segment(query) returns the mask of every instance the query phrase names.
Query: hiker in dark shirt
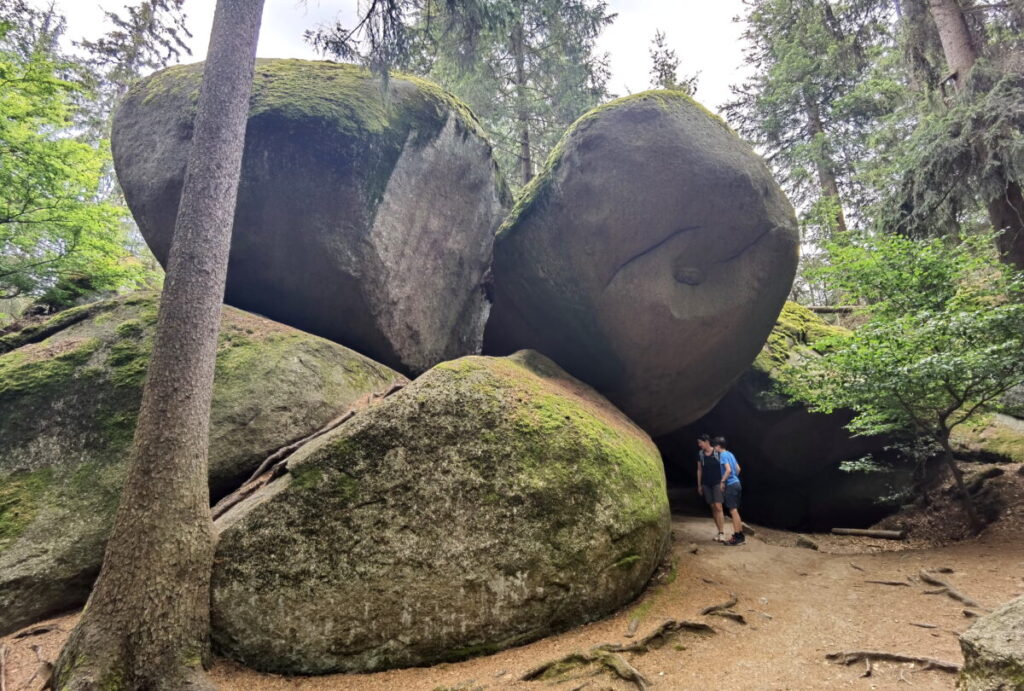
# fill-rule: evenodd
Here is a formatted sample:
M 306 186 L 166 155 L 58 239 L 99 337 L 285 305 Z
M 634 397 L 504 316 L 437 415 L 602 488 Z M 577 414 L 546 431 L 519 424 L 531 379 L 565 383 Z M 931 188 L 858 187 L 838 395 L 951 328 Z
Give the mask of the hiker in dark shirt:
M 710 435 L 701 433 L 697 441 L 699 449 L 697 467 L 698 493 L 703 496 L 711 508 L 713 519 L 717 528 L 717 535 L 714 540 L 722 543 L 727 540 L 724 530 L 723 498 L 724 490 L 722 483 L 722 473 L 720 461 L 711 444 Z

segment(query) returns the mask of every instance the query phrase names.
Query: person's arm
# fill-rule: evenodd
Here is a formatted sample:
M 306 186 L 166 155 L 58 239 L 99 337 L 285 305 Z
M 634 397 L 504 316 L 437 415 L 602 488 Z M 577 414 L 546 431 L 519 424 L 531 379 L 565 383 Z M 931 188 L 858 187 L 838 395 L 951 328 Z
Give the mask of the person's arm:
M 723 463 L 724 467 L 724 471 L 722 475 L 721 483 L 723 487 L 726 483 L 727 479 L 732 472 L 732 468 L 730 463 L 726 462 Z
M 700 454 L 698 454 L 697 467 L 697 484 L 698 494 L 703 495 L 702 474 L 702 465 L 701 461 Z

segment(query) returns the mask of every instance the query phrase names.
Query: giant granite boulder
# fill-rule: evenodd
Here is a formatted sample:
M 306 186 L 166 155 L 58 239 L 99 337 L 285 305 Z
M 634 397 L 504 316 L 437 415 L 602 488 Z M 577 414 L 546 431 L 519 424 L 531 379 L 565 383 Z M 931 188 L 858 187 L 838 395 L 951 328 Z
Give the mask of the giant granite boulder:
M 855 437 L 844 426 L 852 419 L 852 412 L 815 413 L 779 392 L 777 376 L 780 366 L 798 363 L 823 351 L 828 337 L 845 332 L 842 328 L 829 325 L 805 307 L 787 301 L 761 353 L 716 406 L 708 414 L 687 427 L 657 440 L 670 465 L 671 478 L 684 483 L 694 472 L 697 433 L 724 434 L 743 467 L 745 516 L 773 526 L 823 528 L 870 525 L 898 508 L 913 484 L 913 467 L 888 450 L 894 439 L 885 436 Z
M 37 326 L 0 338 L 0 635 L 48 615 L 84 603 L 100 565 L 122 485 L 154 331 L 158 296 L 144 293 L 70 309 Z M 247 477 L 269 453 L 320 428 L 360 398 L 404 377 L 334 343 L 232 308 L 224 308 L 211 417 L 210 480 L 213 497 L 224 495 Z
M 488 304 L 483 291 L 495 230 L 507 204 L 507 194 L 478 123 L 465 106 L 433 84 L 416 78 L 392 76 L 385 93 L 379 79 L 355 65 L 293 60 L 257 60 L 229 265 L 226 302 L 343 344 L 404 372 L 418 372 L 444 360 L 479 351 Z M 115 166 L 128 203 L 148 244 L 161 262 L 166 262 L 183 182 L 203 64 L 172 67 L 152 75 L 131 90 L 115 115 L 112 138 Z
M 569 129 L 500 229 L 495 243 L 494 274 L 495 299 L 485 337 L 485 353 L 503 354 L 522 348 L 535 348 L 602 393 L 651 434 L 664 434 L 696 419 L 709 410 L 758 354 L 790 289 L 797 262 L 797 225 L 793 210 L 761 159 L 720 121 L 681 92 L 655 91 L 616 100 L 583 116 Z
M 406 387 L 298 451 L 288 462 L 288 472 L 224 513 L 216 523 L 219 536 L 212 586 L 212 633 L 219 651 L 259 670 L 301 674 L 375 670 L 458 659 L 523 643 L 602 616 L 627 603 L 639 593 L 662 558 L 669 540 L 669 515 L 661 459 L 649 437 L 598 394 L 537 353 L 525 351 L 508 358 L 468 357 L 436 366 Z
M 964 664 L 957 686 L 965 691 L 1017 691 L 1024 688 L 1024 597 L 1018 597 L 995 611 L 979 619 L 959 637 L 964 659 Z

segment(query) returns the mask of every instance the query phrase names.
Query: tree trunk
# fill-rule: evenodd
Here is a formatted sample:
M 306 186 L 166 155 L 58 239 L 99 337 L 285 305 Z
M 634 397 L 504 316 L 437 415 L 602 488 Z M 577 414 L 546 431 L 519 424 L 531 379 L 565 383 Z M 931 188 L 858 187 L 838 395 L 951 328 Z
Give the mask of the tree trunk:
M 209 590 L 213 548 L 207 475 L 209 411 L 228 255 L 263 0 L 218 0 L 195 122 L 193 139 L 173 240 L 155 339 L 133 444 L 130 469 L 98 579 L 84 613 L 61 654 L 55 670 L 55 688 L 72 690 L 213 688 L 202 673 L 202 664 L 208 654 Z
M 940 440 L 940 444 L 943 450 L 943 459 L 950 471 L 958 488 L 973 533 L 976 534 L 982 530 L 983 526 L 977 514 L 971 497 L 964 483 L 962 473 L 956 463 L 949 441 L 948 434 L 944 438 Z
M 1005 194 L 991 199 L 988 204 L 989 217 L 995 229 L 1002 232 L 997 239 L 997 247 L 1004 262 L 1011 264 L 1019 270 L 1024 271 L 1024 196 L 1020 185 L 1016 182 L 1007 182 Z
M 526 185 L 533 178 L 533 169 L 531 152 L 529 122 L 529 109 L 527 103 L 527 81 L 525 69 L 525 41 L 523 21 L 520 16 L 512 32 L 512 48 L 515 64 L 515 80 L 517 108 L 517 126 L 520 150 L 519 154 L 522 185 Z
M 817 155 L 816 165 L 822 197 L 834 199 L 836 207 L 836 214 L 833 220 L 835 230 L 842 232 L 847 231 L 847 226 L 842 208 L 841 198 L 833 163 L 828 157 L 825 152 L 821 151 Z M 809 97 L 805 97 L 806 114 L 808 121 L 808 134 L 811 139 L 826 138 L 826 135 L 818 104 Z
M 968 76 L 978 57 L 978 53 L 973 43 L 958 0 L 930 0 L 929 8 L 939 34 L 945 57 L 957 90 L 962 89 Z

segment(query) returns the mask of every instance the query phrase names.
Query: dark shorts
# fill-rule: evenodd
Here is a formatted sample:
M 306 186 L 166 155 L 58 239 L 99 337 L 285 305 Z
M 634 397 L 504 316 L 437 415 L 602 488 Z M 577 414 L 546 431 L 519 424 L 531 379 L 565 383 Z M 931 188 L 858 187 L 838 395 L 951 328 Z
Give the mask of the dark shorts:
M 708 504 L 721 504 L 723 501 L 723 493 L 720 485 L 717 484 L 712 486 L 707 485 L 703 485 L 703 495 Z
M 739 509 L 741 502 L 741 495 L 742 491 L 741 482 L 731 484 L 727 484 L 724 491 L 724 504 L 727 509 Z

